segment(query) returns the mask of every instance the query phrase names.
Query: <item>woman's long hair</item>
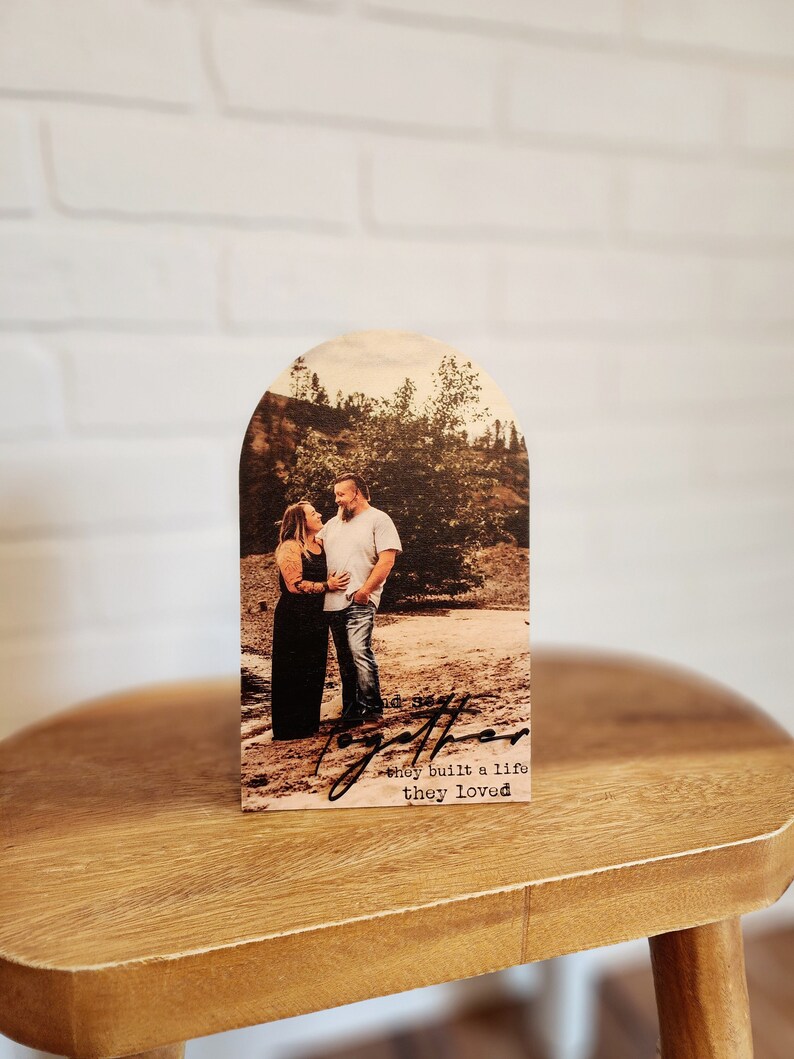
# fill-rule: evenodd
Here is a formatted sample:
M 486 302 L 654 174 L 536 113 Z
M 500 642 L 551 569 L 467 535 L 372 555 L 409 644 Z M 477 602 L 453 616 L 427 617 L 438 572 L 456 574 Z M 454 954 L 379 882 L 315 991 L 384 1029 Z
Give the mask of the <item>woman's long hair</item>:
M 307 542 L 308 530 L 306 519 L 305 505 L 310 501 L 302 500 L 287 507 L 282 517 L 279 535 L 279 542 L 276 552 L 277 556 L 283 542 L 295 540 L 299 543 L 302 553 L 308 557 L 310 553 Z

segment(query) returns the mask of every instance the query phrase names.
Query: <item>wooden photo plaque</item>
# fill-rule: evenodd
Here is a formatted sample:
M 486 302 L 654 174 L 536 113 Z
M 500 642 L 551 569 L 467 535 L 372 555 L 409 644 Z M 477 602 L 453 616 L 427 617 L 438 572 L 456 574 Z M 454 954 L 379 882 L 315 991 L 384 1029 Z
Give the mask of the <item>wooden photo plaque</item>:
M 530 799 L 529 508 L 529 470 L 525 442 L 505 394 L 470 359 L 438 341 L 410 332 L 372 331 L 349 334 L 320 345 L 292 363 L 259 399 L 245 436 L 240 463 L 242 758 L 242 808 L 247 810 L 500 803 Z

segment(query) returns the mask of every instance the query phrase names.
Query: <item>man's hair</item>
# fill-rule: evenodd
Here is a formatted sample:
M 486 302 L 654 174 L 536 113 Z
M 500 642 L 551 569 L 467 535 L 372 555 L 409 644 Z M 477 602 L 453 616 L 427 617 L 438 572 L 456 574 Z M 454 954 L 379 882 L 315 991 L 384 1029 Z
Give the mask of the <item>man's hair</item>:
M 334 479 L 334 485 L 338 484 L 344 481 L 352 481 L 358 490 L 368 502 L 370 498 L 369 486 L 362 476 L 353 472 L 343 472 Z

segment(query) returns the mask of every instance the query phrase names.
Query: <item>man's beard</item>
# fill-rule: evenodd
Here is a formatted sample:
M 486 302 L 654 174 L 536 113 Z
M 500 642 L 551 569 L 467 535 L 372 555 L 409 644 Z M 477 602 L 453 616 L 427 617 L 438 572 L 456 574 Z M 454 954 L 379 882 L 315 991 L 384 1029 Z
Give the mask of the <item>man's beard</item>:
M 348 506 L 344 505 L 339 505 L 339 516 L 342 521 L 350 521 L 353 516 L 353 512 Z

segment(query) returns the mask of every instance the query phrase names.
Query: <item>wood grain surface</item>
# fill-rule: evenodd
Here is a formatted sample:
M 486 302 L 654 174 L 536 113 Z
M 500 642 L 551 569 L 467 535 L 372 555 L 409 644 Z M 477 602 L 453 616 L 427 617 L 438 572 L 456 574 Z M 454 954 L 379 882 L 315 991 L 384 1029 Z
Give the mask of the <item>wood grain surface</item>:
M 651 938 L 650 945 L 660 1029 L 660 1059 L 753 1059 L 753 1047 L 741 928 L 739 920 L 735 918 Z
M 521 805 L 416 807 L 242 814 L 239 799 L 239 699 L 235 680 L 154 687 L 92 703 L 22 732 L 0 746 L 3 876 L 0 888 L 0 990 L 9 1000 L 0 1011 L 0 1032 L 57 1053 L 88 1057 L 129 1054 L 194 1037 L 636 937 L 658 934 L 736 916 L 774 901 L 790 883 L 794 858 L 794 743 L 780 728 L 745 701 L 694 676 L 639 661 L 536 652 L 533 658 L 533 802 Z

